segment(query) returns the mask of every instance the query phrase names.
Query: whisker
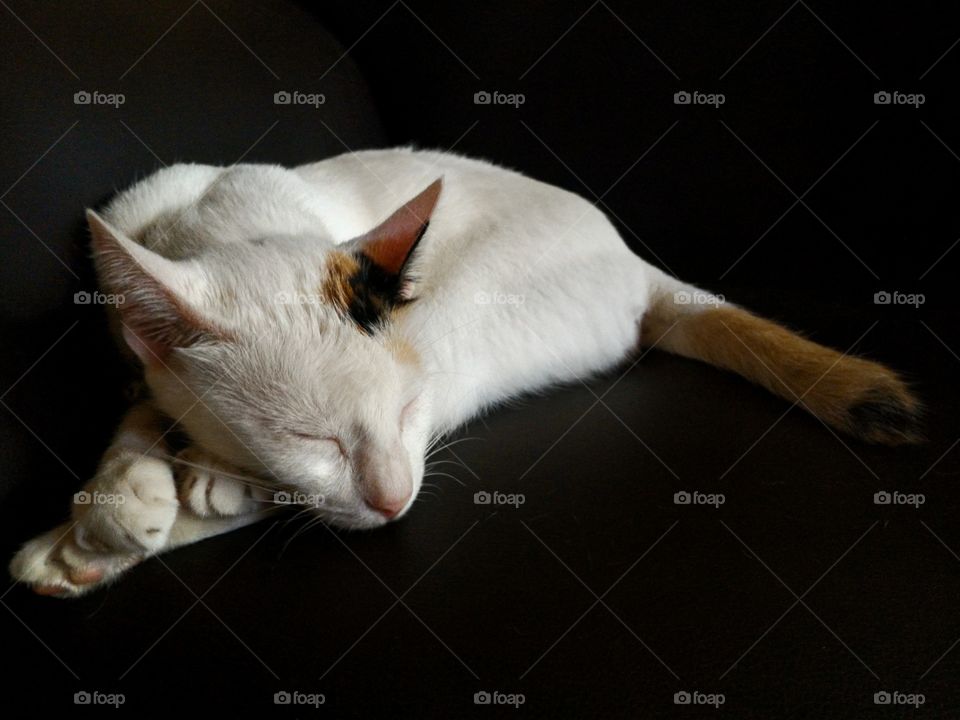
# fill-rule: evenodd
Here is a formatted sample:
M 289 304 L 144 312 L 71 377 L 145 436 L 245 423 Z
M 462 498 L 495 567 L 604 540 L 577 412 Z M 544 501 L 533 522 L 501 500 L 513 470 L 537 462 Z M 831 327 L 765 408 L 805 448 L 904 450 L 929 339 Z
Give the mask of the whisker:
M 284 523 L 284 528 L 292 522 L 299 519 L 305 514 L 310 512 L 313 509 L 309 507 L 305 507 L 295 513 Z
M 427 460 L 433 455 L 447 449 L 464 442 L 471 441 L 480 440 L 483 438 L 475 437 L 466 437 L 451 441 L 435 449 L 431 450 L 427 456 Z
M 466 483 L 465 483 L 458 478 L 448 473 L 437 471 L 432 471 L 434 472 L 424 474 L 424 478 L 431 477 L 447 477 L 452 479 L 463 487 L 466 487 Z
M 428 469 L 436 465 L 443 464 L 454 464 L 463 467 L 466 465 L 461 461 L 459 460 L 453 460 L 445 459 L 443 460 L 434 460 L 427 464 Z
M 226 471 L 221 468 L 214 468 L 191 462 L 179 457 L 166 454 L 160 454 L 161 457 L 176 465 L 182 465 L 205 471 L 214 474 L 224 476 L 246 485 L 268 491 L 276 491 L 276 487 L 265 483 L 258 479 L 240 475 Z

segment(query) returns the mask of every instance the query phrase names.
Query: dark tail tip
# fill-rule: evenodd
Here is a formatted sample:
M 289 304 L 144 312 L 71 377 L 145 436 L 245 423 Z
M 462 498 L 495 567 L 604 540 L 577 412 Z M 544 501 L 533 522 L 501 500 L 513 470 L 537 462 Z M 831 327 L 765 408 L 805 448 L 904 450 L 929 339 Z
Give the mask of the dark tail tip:
M 921 403 L 903 386 L 873 388 L 860 397 L 847 411 L 852 433 L 868 442 L 894 446 L 898 445 L 919 443 L 925 440 L 922 430 L 923 413 Z

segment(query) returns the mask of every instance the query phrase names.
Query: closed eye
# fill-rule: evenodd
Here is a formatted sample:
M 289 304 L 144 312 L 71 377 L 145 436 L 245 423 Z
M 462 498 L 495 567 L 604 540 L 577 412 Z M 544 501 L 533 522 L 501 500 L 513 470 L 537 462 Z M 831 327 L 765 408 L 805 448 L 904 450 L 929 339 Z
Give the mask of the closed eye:
M 346 460 L 349 456 L 343 443 L 337 436 L 320 436 L 308 433 L 294 431 L 291 434 L 299 438 L 310 441 L 328 443 L 333 445 Z
M 400 420 L 400 427 L 403 428 L 408 418 L 416 409 L 416 404 L 420 397 L 419 395 L 407 403 L 401 411 Z

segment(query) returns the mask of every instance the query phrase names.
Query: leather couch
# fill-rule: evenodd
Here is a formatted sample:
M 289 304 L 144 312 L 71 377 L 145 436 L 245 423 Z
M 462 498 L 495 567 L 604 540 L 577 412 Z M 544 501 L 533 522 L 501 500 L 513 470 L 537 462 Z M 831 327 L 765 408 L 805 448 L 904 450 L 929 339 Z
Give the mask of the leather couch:
M 374 533 L 348 533 L 283 521 L 258 525 L 144 562 L 117 585 L 74 601 L 38 597 L 18 585 L 0 588 L 7 715 L 111 703 L 139 716 L 190 707 L 253 715 L 465 717 L 712 717 L 716 707 L 738 718 L 864 717 L 903 712 L 922 699 L 925 712 L 953 718 L 959 705 L 960 560 L 957 372 L 960 368 L 956 294 L 958 150 L 956 85 L 960 50 L 948 51 L 960 27 L 948 10 L 873 8 L 869 17 L 824 3 L 764 3 L 739 9 L 603 2 L 453 4 L 430 2 L 241 3 L 233 0 L 140 4 L 111 0 L 46 7 L 12 0 L 0 10 L 2 302 L 0 535 L 6 552 L 66 517 L 71 495 L 92 472 L 122 410 L 127 373 L 109 341 L 103 311 L 74 297 L 94 287 L 82 212 L 157 167 L 176 161 L 301 163 L 355 149 L 410 143 L 479 155 L 581 193 L 598 202 L 645 258 L 834 346 L 885 361 L 908 375 L 927 404 L 927 443 L 896 449 L 867 446 L 836 435 L 799 410 L 715 369 L 653 351 L 622 371 L 513 403 L 466 427 L 437 458 L 448 461 L 404 520 Z M 923 294 L 922 306 L 876 303 L 881 292 Z M 276 104 L 280 92 L 323 94 L 323 104 Z M 885 491 L 916 500 L 883 504 Z

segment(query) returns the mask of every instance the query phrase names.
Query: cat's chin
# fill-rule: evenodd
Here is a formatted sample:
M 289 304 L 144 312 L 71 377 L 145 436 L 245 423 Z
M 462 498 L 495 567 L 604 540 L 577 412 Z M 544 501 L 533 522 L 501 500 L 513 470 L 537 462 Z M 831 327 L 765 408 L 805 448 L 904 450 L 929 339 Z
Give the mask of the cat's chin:
M 392 522 L 399 519 L 399 517 L 388 519 L 376 513 L 366 513 L 358 512 L 354 514 L 333 514 L 320 511 L 315 514 L 328 526 L 348 530 L 372 530 L 383 527 Z

